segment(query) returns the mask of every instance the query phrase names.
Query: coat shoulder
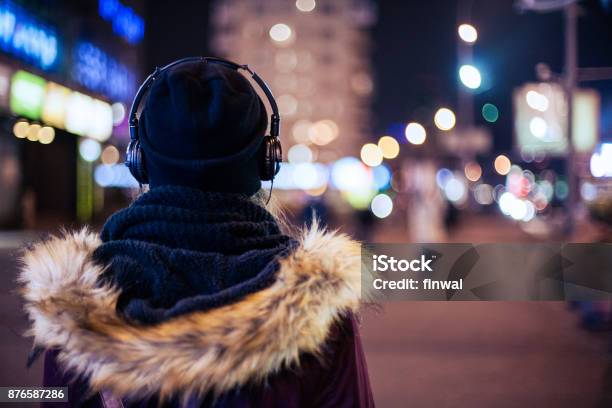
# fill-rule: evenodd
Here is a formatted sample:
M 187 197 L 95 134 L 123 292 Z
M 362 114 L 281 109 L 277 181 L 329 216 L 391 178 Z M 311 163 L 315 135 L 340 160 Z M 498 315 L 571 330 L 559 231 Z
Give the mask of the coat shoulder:
M 156 325 L 141 327 L 125 320 L 115 313 L 119 289 L 102 285 L 99 278 L 106 266 L 94 263 L 92 253 L 101 242 L 96 235 L 86 230 L 61 235 L 41 242 L 24 252 L 19 281 L 31 327 L 29 332 L 37 346 L 58 350 L 57 359 L 66 370 L 88 379 L 92 391 L 109 390 L 118 395 L 141 398 L 156 395 L 163 399 L 179 392 L 184 395 L 220 394 L 247 384 L 258 384 L 285 368 L 299 366 L 304 355 L 322 356 L 332 329 L 350 315 L 358 312 L 361 298 L 361 245 L 342 234 L 321 230 L 315 226 L 299 235 L 299 245 L 280 261 L 279 271 L 273 284 L 234 303 L 209 310 L 190 313 Z

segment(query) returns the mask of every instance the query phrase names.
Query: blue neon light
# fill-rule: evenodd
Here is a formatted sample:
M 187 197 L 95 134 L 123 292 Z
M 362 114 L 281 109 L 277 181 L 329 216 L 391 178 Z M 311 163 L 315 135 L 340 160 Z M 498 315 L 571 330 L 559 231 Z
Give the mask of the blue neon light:
M 49 70 L 54 66 L 58 59 L 59 53 L 59 42 L 55 31 L 38 22 L 19 7 L 7 1 L 0 1 L 0 48 L 4 51 L 45 70 Z
M 135 78 L 132 72 L 125 66 L 88 41 L 83 41 L 76 44 L 73 54 L 73 61 L 71 75 L 73 79 L 83 86 L 94 92 L 103 94 L 114 100 L 125 101 L 131 99 L 135 92 Z
M 143 18 L 134 12 L 132 8 L 124 5 L 118 0 L 99 0 L 99 15 L 105 20 L 112 23 L 113 31 L 117 34 L 124 38 L 131 44 L 136 44 L 143 40 L 145 27 Z

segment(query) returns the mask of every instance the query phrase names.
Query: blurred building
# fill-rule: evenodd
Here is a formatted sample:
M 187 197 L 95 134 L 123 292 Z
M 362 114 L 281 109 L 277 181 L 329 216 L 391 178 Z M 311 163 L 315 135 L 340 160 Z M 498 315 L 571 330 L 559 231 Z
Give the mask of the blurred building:
M 54 224 L 90 219 L 96 204 L 102 199 L 94 181 L 94 162 L 101 161 L 111 165 L 119 160 L 119 149 L 127 143 L 125 111 L 133 96 L 141 76 L 140 57 L 145 26 L 142 16 L 143 0 L 36 1 L 32 0 L 14 1 L 0 0 L 0 196 L 0 227 L 40 227 L 46 220 Z
M 227 57 L 241 63 L 246 63 L 268 82 L 276 97 L 282 117 L 282 138 L 285 152 L 284 159 L 294 163 L 314 161 L 328 163 L 347 155 L 357 156 L 369 130 L 370 111 L 369 106 L 373 85 L 370 62 L 370 41 L 367 29 L 376 20 L 372 2 L 368 0 L 219 0 L 214 3 L 212 14 L 212 48 L 218 55 Z

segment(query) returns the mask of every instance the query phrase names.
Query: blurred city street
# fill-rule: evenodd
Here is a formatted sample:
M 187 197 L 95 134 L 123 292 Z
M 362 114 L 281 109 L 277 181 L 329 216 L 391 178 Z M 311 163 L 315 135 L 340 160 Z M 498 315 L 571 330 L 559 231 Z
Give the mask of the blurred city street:
M 379 407 L 612 407 L 612 262 L 609 257 L 612 227 L 612 0 L 433 0 L 428 2 L 365 0 L 196 0 L 171 3 L 142 0 L 86 0 L 80 1 L 0 0 L 0 335 L 0 386 L 40 385 L 44 374 L 41 358 L 25 368 L 31 346 L 16 280 L 20 247 L 49 233 L 90 227 L 110 248 L 101 262 L 122 291 L 111 313 L 137 302 L 132 311 L 155 309 L 138 323 L 153 325 L 184 314 L 167 310 L 205 299 L 212 311 L 244 298 L 245 287 L 268 288 L 254 281 L 288 245 L 299 227 L 317 222 L 363 243 L 361 254 L 385 243 L 406 243 L 420 251 L 415 259 L 402 253 L 405 270 L 422 273 L 426 265 L 453 264 L 444 278 L 472 284 L 466 296 L 487 292 L 494 301 L 449 302 L 461 288 L 437 288 L 432 301 L 389 301 L 363 309 L 361 333 L 375 399 Z M 486 265 L 473 246 L 454 259 L 423 244 L 458 244 L 517 244 L 515 249 L 498 246 Z M 555 253 L 540 263 L 526 254 L 536 246 Z M 585 264 L 565 255 L 578 245 Z M 340 269 L 346 263 L 331 262 L 317 269 Z M 260 259 L 260 242 L 275 242 Z M 232 234 L 225 236 L 216 217 L 223 218 Z M 374 271 L 382 252 L 371 251 Z M 63 302 L 53 316 L 65 316 L 67 308 Z M 478 266 L 488 280 L 474 281 Z M 343 261 L 342 251 L 333 251 L 332 261 Z M 197 261 L 173 264 L 196 253 Z M 261 212 L 266 221 L 243 218 Z M 107 359 L 98 347 L 91 358 Z M 236 204 L 236 220 L 225 220 Z M 78 312 L 84 297 L 76 290 Z M 206 220 L 201 231 L 194 220 Z M 355 308 L 361 299 L 353 289 Z M 498 302 L 517 299 L 548 301 Z M 243 255 L 248 263 L 232 263 Z

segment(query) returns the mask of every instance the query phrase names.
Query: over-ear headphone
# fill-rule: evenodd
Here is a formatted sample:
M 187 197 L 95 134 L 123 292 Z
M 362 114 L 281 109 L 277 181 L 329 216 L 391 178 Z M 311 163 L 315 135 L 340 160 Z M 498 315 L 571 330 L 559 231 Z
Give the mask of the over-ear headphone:
M 188 57 L 173 62 L 161 68 L 156 68 L 154 72 L 150 74 L 140 87 L 134 98 L 129 116 L 130 142 L 127 148 L 125 165 L 129 168 L 130 172 L 140 184 L 149 184 L 145 157 L 140 142 L 138 125 L 142 102 L 153 84 L 164 71 L 181 64 L 195 62 L 220 64 L 238 71 L 242 70 L 247 71 L 266 96 L 272 110 L 270 122 L 270 134 L 264 137 L 258 155 L 260 180 L 265 181 L 272 181 L 280 169 L 280 164 L 282 160 L 282 150 L 279 137 L 280 129 L 280 117 L 277 104 L 269 87 L 259 76 L 246 65 L 241 65 L 225 59 L 213 57 Z

